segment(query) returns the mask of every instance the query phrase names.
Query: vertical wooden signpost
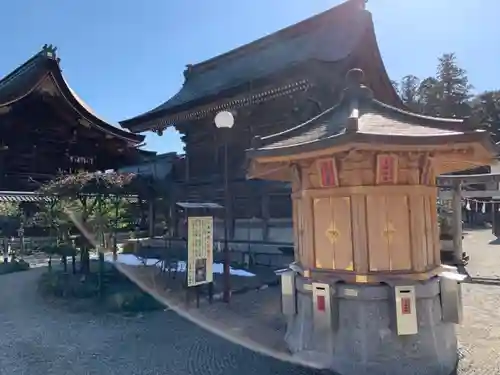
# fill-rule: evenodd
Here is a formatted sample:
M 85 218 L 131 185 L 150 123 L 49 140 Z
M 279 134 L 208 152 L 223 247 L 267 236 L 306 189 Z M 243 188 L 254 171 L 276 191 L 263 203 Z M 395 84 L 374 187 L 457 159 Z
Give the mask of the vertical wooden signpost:
M 187 274 L 187 284 L 188 288 L 196 287 L 197 306 L 199 306 L 200 287 L 205 284 L 211 284 L 213 281 L 213 217 L 211 216 L 188 217 L 188 251 Z

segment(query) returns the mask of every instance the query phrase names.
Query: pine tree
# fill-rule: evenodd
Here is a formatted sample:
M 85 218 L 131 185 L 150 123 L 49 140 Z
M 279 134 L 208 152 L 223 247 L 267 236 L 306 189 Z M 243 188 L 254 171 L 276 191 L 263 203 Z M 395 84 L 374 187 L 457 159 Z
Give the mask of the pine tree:
M 418 89 L 419 107 L 420 112 L 432 116 L 441 116 L 441 102 L 440 87 L 439 82 L 436 78 L 432 77 L 428 77 L 420 82 Z
M 458 66 L 455 53 L 445 53 L 439 59 L 436 76 L 438 83 L 437 90 L 437 98 L 439 102 L 439 115 L 445 117 L 466 117 L 472 112 L 468 101 L 471 97 L 470 91 L 473 87 L 469 83 L 466 71 Z
M 495 142 L 500 142 L 500 90 L 492 91 L 485 92 L 477 96 L 471 101 L 472 111 L 472 116 L 479 127 L 489 131 Z
M 407 75 L 401 79 L 398 92 L 399 93 L 404 104 L 410 109 L 417 112 L 421 111 L 419 91 L 420 80 L 416 76 L 412 75 Z

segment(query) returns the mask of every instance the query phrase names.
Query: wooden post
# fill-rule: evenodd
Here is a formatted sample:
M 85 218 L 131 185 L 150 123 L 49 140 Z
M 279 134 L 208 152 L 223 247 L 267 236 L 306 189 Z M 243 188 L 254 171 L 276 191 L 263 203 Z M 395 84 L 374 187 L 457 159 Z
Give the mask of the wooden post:
M 499 202 L 495 202 L 492 206 L 492 230 L 493 234 L 497 237 L 500 237 L 500 211 L 499 213 L 500 204 Z
M 462 201 L 461 192 L 461 183 L 456 183 L 453 187 L 452 205 L 453 215 L 452 219 L 453 235 L 453 245 L 455 261 L 461 262 L 462 258 L 463 251 L 462 242 L 462 208 L 461 199 Z
M 19 238 L 20 244 L 20 250 L 21 256 L 23 256 L 25 252 L 25 248 L 24 233 L 24 227 L 22 224 L 18 231 Z
M 269 194 L 265 191 L 264 191 L 261 197 L 261 205 L 262 227 L 262 239 L 263 241 L 267 241 L 269 237 L 269 204 Z
M 155 199 L 151 196 L 148 200 L 148 221 L 149 225 L 148 230 L 148 234 L 149 238 L 153 238 L 154 237 L 155 219 L 155 212 L 154 207 Z
M 214 287 L 213 282 L 209 282 L 211 283 L 208 283 L 208 299 L 210 304 L 214 303 L 213 302 Z
M 3 255 L 4 263 L 8 263 L 8 242 L 7 237 L 4 237 L 3 240 Z

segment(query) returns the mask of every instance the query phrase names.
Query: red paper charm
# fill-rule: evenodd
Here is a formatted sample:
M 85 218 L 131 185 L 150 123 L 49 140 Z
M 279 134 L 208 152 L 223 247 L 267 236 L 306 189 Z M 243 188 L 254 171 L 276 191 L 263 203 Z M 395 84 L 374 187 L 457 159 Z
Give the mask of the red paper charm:
M 389 154 L 383 154 L 377 156 L 377 184 L 397 184 L 397 156 Z
M 338 187 L 338 180 L 336 164 L 334 158 L 328 158 L 330 159 L 325 159 L 317 161 L 320 177 L 320 183 L 322 187 Z

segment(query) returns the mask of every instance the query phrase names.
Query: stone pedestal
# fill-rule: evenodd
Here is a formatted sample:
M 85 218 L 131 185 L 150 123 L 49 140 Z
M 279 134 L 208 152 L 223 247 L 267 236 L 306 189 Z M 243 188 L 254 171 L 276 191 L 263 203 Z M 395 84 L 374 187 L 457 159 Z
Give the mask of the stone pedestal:
M 296 278 L 297 299 L 297 314 L 289 318 L 287 333 L 285 339 L 291 351 L 297 356 L 318 362 L 340 375 L 385 375 L 389 374 L 402 375 L 450 375 L 457 364 L 457 343 L 454 324 L 443 321 L 439 286 L 440 278 L 436 277 L 428 281 L 415 283 L 417 317 L 418 321 L 418 333 L 414 335 L 398 336 L 396 329 L 396 315 L 393 288 L 388 285 L 367 285 L 338 283 L 330 286 L 332 293 L 331 303 L 333 315 L 332 328 L 330 332 L 323 330 L 315 332 L 313 315 L 312 288 L 309 280 L 300 277 Z

